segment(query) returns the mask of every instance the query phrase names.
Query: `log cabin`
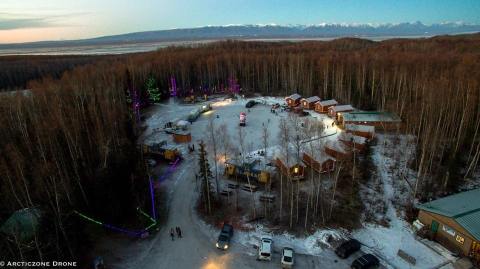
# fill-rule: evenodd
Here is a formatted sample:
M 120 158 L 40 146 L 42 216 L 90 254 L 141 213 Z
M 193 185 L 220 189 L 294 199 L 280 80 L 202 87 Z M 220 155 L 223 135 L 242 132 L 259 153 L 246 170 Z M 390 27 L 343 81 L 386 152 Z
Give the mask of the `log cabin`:
M 452 251 L 468 256 L 477 262 L 480 262 L 480 188 L 448 196 L 422 204 L 415 206 L 419 210 L 417 222 L 423 227 L 427 229 L 433 239 Z
M 375 128 L 374 126 L 364 125 L 350 124 L 346 124 L 345 127 L 345 131 L 354 135 L 364 137 L 369 140 L 372 140 L 374 137 L 375 132 Z
M 315 151 L 311 153 L 304 152 L 303 154 L 303 158 L 302 159 L 305 164 L 310 167 L 314 170 L 319 173 L 325 173 L 332 172 L 335 168 L 335 159 L 330 156 L 324 151 Z
M 335 106 L 339 103 L 336 100 L 332 99 L 331 100 L 327 100 L 321 101 L 315 103 L 315 111 L 319 113 L 328 113 L 329 106 L 330 107 Z
M 335 105 L 337 106 L 332 106 L 328 108 L 328 115 L 338 121 L 339 121 L 339 116 L 341 116 L 341 114 L 346 112 L 350 112 L 354 111 L 354 108 L 350 105 Z
M 311 96 L 313 97 L 305 98 L 301 99 L 301 104 L 303 108 L 307 110 L 311 110 L 315 109 L 315 103 L 319 102 L 321 100 L 320 97 L 316 96 Z
M 339 135 L 339 140 L 346 145 L 360 152 L 362 152 L 365 150 L 366 146 L 367 139 L 365 137 L 359 136 L 354 135 L 350 133 L 343 133 Z
M 290 96 L 286 97 L 285 100 L 287 104 L 287 106 L 292 108 L 297 106 L 300 105 L 301 97 L 299 94 L 295 93 Z
M 324 149 L 326 154 L 336 159 L 337 160 L 342 160 L 350 158 L 352 154 L 351 148 L 339 141 L 330 141 L 326 143 L 325 144 Z

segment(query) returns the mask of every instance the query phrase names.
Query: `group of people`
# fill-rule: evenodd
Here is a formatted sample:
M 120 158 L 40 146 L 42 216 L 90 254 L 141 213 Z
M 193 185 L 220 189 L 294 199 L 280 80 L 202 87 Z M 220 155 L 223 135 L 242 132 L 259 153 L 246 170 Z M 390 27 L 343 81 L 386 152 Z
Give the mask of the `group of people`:
M 171 240 L 174 241 L 175 235 L 176 234 L 178 238 L 182 238 L 182 232 L 180 228 L 180 227 L 176 226 L 178 227 L 172 228 L 171 228 L 170 232 Z

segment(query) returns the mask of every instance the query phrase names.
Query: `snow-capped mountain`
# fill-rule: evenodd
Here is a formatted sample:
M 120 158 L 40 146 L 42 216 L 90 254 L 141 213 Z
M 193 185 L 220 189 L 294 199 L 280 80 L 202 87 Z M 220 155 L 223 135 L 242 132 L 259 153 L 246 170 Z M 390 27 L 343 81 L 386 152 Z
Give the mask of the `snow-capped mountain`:
M 203 40 L 210 39 L 258 39 L 281 38 L 313 38 L 336 37 L 374 37 L 389 36 L 393 37 L 412 36 L 431 36 L 448 34 L 471 33 L 480 32 L 480 25 L 463 23 L 464 22 L 449 22 L 427 25 L 420 22 L 408 22 L 404 23 L 393 24 L 349 23 L 322 23 L 311 25 L 278 25 L 274 23 L 262 24 L 233 24 L 221 26 L 206 26 L 191 28 L 176 29 L 140 32 L 94 38 L 90 39 L 67 41 L 54 41 L 9 45 L 0 45 L 0 48 L 5 47 L 29 47 L 52 46 L 81 45 L 115 44 L 122 43 L 173 41 Z

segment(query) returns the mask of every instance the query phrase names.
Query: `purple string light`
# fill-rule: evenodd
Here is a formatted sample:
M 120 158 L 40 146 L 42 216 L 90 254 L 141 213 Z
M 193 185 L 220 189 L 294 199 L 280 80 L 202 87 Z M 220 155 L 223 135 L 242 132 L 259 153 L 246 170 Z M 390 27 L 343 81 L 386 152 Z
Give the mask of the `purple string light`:
M 154 220 L 158 219 L 156 217 L 156 213 L 154 199 L 154 192 L 153 183 L 151 179 L 151 177 L 149 177 L 149 182 L 151 198 L 152 210 L 152 215 Z
M 175 78 L 172 76 L 170 79 L 171 87 L 171 91 L 170 95 L 173 97 L 177 96 L 177 87 Z

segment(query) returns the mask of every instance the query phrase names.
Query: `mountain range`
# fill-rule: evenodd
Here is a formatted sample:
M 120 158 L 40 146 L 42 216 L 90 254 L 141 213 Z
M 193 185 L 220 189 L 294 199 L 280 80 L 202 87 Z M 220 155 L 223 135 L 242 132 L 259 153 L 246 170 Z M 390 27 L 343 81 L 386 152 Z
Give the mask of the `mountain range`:
M 30 48 L 76 46 L 119 44 L 154 42 L 208 40 L 235 39 L 288 39 L 303 38 L 307 39 L 314 38 L 359 37 L 363 38 L 386 37 L 426 37 L 438 35 L 468 33 L 480 32 L 480 25 L 455 22 L 442 23 L 427 25 L 420 22 L 407 23 L 389 24 L 347 24 L 325 23 L 314 25 L 278 25 L 274 24 L 256 25 L 241 25 L 207 26 L 192 28 L 174 29 L 131 33 L 78 40 L 54 41 L 46 41 L 26 43 L 10 44 L 0 44 L 0 49 Z

